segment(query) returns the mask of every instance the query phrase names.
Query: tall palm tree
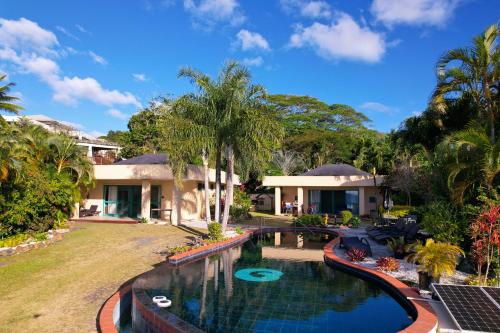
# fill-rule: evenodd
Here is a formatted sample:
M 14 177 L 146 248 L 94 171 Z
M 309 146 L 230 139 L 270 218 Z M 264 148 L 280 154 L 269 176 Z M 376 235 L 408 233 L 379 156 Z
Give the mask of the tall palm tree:
M 486 130 L 477 123 L 471 122 L 465 130 L 454 133 L 443 142 L 439 149 L 445 152 L 450 159 L 448 165 L 449 170 L 448 185 L 452 193 L 452 199 L 457 202 L 462 202 L 465 192 L 470 188 L 476 184 L 484 186 L 488 191 L 492 191 L 496 180 L 500 172 L 500 140 L 493 144 Z
M 474 38 L 472 47 L 454 49 L 445 53 L 437 63 L 437 68 L 438 82 L 431 99 L 431 105 L 441 112 L 447 112 L 446 103 L 447 99 L 454 99 L 458 97 L 466 96 L 472 99 L 481 112 L 481 116 L 489 131 L 490 142 L 495 142 L 495 123 L 498 118 L 499 85 L 498 78 L 500 70 L 500 51 L 497 39 L 499 32 L 498 24 L 493 24 L 482 34 Z M 452 65 L 457 62 L 457 66 Z
M 2 82 L 8 77 L 4 74 L 0 76 L 0 110 L 18 114 L 24 108 L 14 103 L 20 99 L 14 96 L 9 95 L 10 89 L 16 84 L 12 83 L 2 84 Z

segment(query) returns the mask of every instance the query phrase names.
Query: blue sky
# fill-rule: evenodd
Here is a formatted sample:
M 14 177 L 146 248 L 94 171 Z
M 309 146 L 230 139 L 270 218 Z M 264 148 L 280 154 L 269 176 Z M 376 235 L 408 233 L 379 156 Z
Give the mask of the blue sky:
M 500 2 L 481 0 L 264 0 L 148 0 L 126 1 L 115 0 L 57 1 L 3 1 L 0 14 L 0 71 L 8 74 L 9 80 L 16 83 L 15 93 L 22 98 L 23 114 L 41 114 L 72 123 L 84 130 L 98 135 L 109 130 L 125 129 L 129 117 L 152 98 L 159 95 L 178 96 L 192 89 L 188 82 L 175 78 L 181 66 L 191 66 L 215 76 L 225 59 L 240 60 L 250 67 L 255 82 L 265 85 L 270 93 L 311 95 L 330 103 L 349 104 L 372 119 L 371 127 L 385 132 L 398 127 L 402 120 L 424 109 L 435 82 L 435 62 L 442 53 L 448 49 L 467 45 L 474 36 L 499 19 Z

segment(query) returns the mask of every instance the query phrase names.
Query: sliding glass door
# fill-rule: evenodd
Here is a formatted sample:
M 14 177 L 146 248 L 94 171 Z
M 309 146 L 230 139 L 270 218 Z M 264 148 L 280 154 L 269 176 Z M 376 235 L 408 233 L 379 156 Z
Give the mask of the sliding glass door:
M 359 215 L 359 195 L 358 190 L 309 190 L 308 201 L 310 211 L 315 214 L 330 214 L 328 215 L 338 214 L 344 210 L 349 210 L 355 215 Z
M 141 210 L 141 185 L 104 185 L 104 216 L 123 217 L 137 218 L 140 214 Z

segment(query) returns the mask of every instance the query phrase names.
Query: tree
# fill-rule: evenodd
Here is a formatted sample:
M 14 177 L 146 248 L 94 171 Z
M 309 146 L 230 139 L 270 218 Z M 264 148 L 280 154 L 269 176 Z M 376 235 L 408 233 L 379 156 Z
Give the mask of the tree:
M 459 203 L 463 202 L 465 192 L 470 188 L 476 185 L 483 185 L 490 194 L 498 181 L 497 177 L 500 172 L 500 141 L 494 144 L 485 129 L 475 122 L 471 122 L 466 129 L 453 134 L 443 141 L 440 149 L 448 160 L 447 166 L 449 171 L 448 178 L 448 185 L 452 193 L 452 199 Z
M 215 154 L 216 182 L 216 197 L 215 218 L 220 221 L 220 198 L 222 157 L 223 153 L 226 161 L 226 195 L 222 223 L 224 232 L 228 222 L 230 206 L 232 202 L 234 170 L 237 165 L 240 177 L 245 178 L 251 170 L 262 170 L 269 160 L 281 137 L 281 127 L 264 108 L 265 96 L 265 91 L 262 86 L 250 84 L 251 75 L 248 70 L 235 62 L 228 62 L 223 67 L 215 81 L 205 74 L 190 68 L 185 68 L 180 71 L 179 76 L 189 78 L 199 91 L 195 94 L 191 95 L 191 99 L 197 102 L 200 110 L 213 139 Z
M 19 98 L 14 96 L 9 95 L 11 87 L 12 87 L 16 84 L 12 83 L 2 84 L 2 81 L 6 80 L 7 74 L 2 74 L 4 75 L 0 75 L 0 110 L 6 111 L 11 113 L 18 114 L 24 108 L 14 103 L 20 100 Z
M 280 171 L 282 175 L 286 176 L 296 174 L 294 173 L 300 172 L 304 170 L 304 162 L 300 155 L 294 151 L 288 150 L 278 150 L 273 153 L 273 163 L 276 168 Z
M 454 49 L 445 53 L 437 63 L 438 82 L 431 99 L 431 105 L 441 112 L 447 112 L 447 99 L 458 99 L 464 97 L 470 98 L 479 110 L 481 119 L 489 130 L 490 142 L 495 143 L 496 130 L 495 125 L 498 118 L 499 85 L 498 80 L 500 53 L 497 38 L 499 33 L 498 24 L 493 24 L 482 34 L 474 38 L 472 47 Z M 458 66 L 452 66 L 454 62 L 458 62 Z

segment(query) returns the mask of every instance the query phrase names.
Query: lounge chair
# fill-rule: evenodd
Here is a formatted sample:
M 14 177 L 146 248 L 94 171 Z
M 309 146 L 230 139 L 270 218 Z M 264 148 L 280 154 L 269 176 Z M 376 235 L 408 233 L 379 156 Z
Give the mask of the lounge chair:
M 375 228 L 367 229 L 367 234 L 371 237 L 375 237 L 375 236 L 389 233 L 398 232 L 398 233 L 403 231 L 407 222 L 403 219 L 398 219 L 396 223 L 394 225 L 390 226 L 384 226 Z
M 372 256 L 372 253 L 371 248 L 368 242 L 365 238 L 351 237 L 341 237 L 339 246 L 347 251 L 348 251 L 353 248 L 356 248 L 365 251 L 366 255 L 368 256 Z
M 415 239 L 420 228 L 417 223 L 413 222 L 408 222 L 404 227 L 402 231 L 399 231 L 395 230 L 373 236 L 371 237 L 374 239 L 378 242 L 383 242 L 383 243 L 387 242 L 388 239 L 393 238 L 404 237 L 406 241 L 416 240 Z
M 98 206 L 96 205 L 91 205 L 89 209 L 84 209 L 80 210 L 80 217 L 95 216 L 100 214 L 100 211 L 97 211 Z

